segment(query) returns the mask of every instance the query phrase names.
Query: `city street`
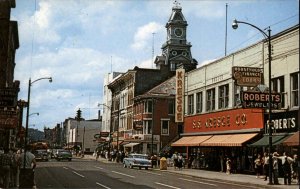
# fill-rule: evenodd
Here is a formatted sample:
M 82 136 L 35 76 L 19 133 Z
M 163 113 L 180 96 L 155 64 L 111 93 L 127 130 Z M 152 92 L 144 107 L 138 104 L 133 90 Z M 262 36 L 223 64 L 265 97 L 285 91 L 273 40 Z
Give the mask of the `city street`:
M 203 188 L 207 189 L 214 188 L 228 188 L 232 189 L 239 188 L 257 188 L 257 186 L 246 185 L 233 183 L 229 183 L 193 177 L 192 176 L 180 175 L 174 173 L 150 169 L 151 170 L 123 168 L 122 164 L 112 163 L 96 162 L 95 160 L 83 159 L 73 159 L 71 162 L 67 161 L 57 161 L 52 159 L 47 162 L 38 162 L 35 174 L 37 188 L 116 188 L 141 188 L 145 189 L 150 188 Z

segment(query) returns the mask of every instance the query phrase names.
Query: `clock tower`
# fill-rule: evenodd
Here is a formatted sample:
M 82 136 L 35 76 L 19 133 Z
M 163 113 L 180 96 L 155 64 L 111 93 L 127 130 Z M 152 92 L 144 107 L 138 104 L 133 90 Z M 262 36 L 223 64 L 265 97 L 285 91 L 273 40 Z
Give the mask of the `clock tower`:
M 164 66 L 165 70 L 167 67 L 169 71 L 174 71 L 179 68 L 183 68 L 187 71 L 189 71 L 196 68 L 197 64 L 196 60 L 192 58 L 191 49 L 192 45 L 186 40 L 187 27 L 188 25 L 182 13 L 182 9 L 178 2 L 175 0 L 170 17 L 166 25 L 167 33 L 167 40 L 162 46 L 162 55 L 156 57 L 155 61 L 156 67 L 162 69 Z

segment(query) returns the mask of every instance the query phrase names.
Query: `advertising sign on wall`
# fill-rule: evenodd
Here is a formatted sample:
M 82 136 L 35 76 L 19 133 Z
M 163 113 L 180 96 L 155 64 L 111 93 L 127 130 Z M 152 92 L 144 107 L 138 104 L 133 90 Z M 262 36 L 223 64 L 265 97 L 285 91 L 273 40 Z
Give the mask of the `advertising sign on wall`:
M 271 108 L 274 109 L 280 109 L 281 107 L 281 94 L 279 93 L 271 93 L 271 96 L 267 93 L 243 91 L 242 94 L 242 104 L 244 108 L 268 108 L 269 106 L 269 100 L 271 100 Z
M 183 69 L 177 69 L 176 72 L 176 89 L 175 106 L 175 122 L 183 122 L 184 118 L 184 86 L 185 70 Z
M 250 86 L 254 87 L 262 83 L 263 74 L 263 70 L 262 68 L 248 67 L 241 67 L 235 66 L 233 67 L 232 68 L 232 74 L 233 78 L 236 82 L 236 85 L 241 86 Z
M 223 111 L 219 112 L 211 113 L 200 115 L 190 116 L 185 118 L 185 124 L 184 131 L 185 133 L 202 132 L 225 131 L 231 130 L 250 129 L 257 128 L 262 129 L 264 124 L 263 115 L 263 109 L 234 109 L 232 110 Z

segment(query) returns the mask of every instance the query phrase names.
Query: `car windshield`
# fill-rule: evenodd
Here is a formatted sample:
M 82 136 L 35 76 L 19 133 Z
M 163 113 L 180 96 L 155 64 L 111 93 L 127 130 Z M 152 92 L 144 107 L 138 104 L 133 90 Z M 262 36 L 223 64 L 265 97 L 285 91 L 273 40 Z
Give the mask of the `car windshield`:
M 133 158 L 146 159 L 148 159 L 148 156 L 144 155 L 133 155 Z

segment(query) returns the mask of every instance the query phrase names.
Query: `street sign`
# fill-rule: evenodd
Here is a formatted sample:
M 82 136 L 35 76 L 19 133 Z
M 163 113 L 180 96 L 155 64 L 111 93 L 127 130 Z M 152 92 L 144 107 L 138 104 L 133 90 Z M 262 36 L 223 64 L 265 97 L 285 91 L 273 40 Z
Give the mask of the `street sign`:
M 108 137 L 109 136 L 109 132 L 100 132 L 100 137 Z
M 7 107 L 16 106 L 17 102 L 17 98 L 18 90 L 14 88 L 0 88 L 0 107 Z

